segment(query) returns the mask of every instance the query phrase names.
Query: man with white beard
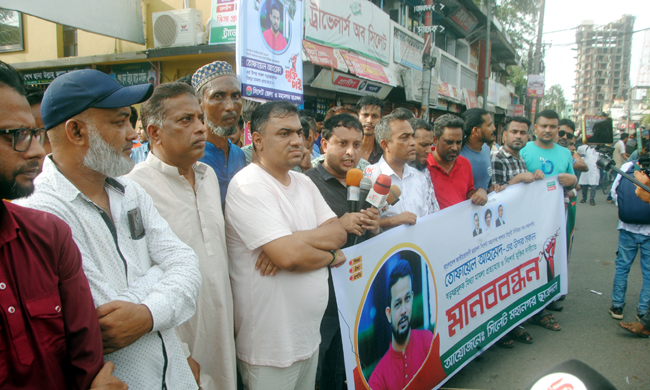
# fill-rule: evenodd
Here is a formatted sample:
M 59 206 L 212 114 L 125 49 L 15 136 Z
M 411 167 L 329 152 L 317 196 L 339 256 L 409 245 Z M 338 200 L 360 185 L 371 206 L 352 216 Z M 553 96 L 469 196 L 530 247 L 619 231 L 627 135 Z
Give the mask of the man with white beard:
M 205 154 L 200 161 L 212 167 L 218 177 L 221 197 L 222 207 L 225 202 L 228 185 L 235 174 L 246 166 L 246 160 L 244 152 L 236 145 L 231 142 L 229 137 L 238 131 L 238 123 L 242 108 L 242 100 L 240 84 L 232 69 L 231 65 L 223 61 L 216 61 L 199 68 L 192 77 L 192 85 L 196 91 L 199 102 L 204 113 L 204 120 L 207 128 Z
M 78 70 L 58 77 L 46 90 L 41 108 L 42 119 L 52 144 L 52 154 L 45 158 L 42 173 L 34 180 L 36 189 L 33 195 L 15 202 L 21 205 L 49 212 L 63 219 L 71 228 L 73 238 L 82 254 L 82 267 L 89 283 L 98 316 L 106 359 L 115 362 L 114 375 L 125 382 L 131 389 L 198 389 L 197 381 L 173 328 L 194 316 L 201 279 L 197 257 L 192 249 L 180 241 L 157 211 L 152 200 L 138 184 L 129 179 L 118 177 L 129 172 L 135 164 L 130 158 L 132 142 L 138 135 L 129 122 L 130 106 L 148 100 L 154 87 L 150 84 L 123 87 L 108 75 L 96 70 Z

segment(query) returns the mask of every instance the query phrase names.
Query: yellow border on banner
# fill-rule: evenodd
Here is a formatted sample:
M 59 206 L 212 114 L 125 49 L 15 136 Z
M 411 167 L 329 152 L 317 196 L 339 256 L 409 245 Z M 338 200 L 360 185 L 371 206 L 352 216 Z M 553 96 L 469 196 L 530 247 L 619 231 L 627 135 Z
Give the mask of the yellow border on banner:
M 361 367 L 359 355 L 358 336 L 358 328 L 363 307 L 366 300 L 369 289 L 378 271 L 384 264 L 387 259 L 401 249 L 413 249 L 424 258 L 430 270 L 434 286 L 435 298 L 436 305 L 435 322 L 433 334 L 433 340 L 435 340 L 438 323 L 437 315 L 438 313 L 438 298 L 436 281 L 432 266 L 425 252 L 418 246 L 412 243 L 401 243 L 391 248 L 380 260 L 370 276 L 360 303 L 357 313 L 354 330 L 354 345 L 356 352 L 357 350 L 356 357 L 357 366 L 359 369 L 359 376 L 368 390 L 370 388 L 363 374 Z M 417 373 L 416 373 L 411 380 L 417 376 Z

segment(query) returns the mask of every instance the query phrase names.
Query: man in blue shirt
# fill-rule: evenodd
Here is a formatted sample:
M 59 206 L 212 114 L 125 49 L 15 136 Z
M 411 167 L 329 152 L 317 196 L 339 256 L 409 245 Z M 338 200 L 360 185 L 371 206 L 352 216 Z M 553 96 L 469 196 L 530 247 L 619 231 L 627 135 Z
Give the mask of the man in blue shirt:
M 233 71 L 231 65 L 223 61 L 216 61 L 200 68 L 192 77 L 192 85 L 197 93 L 204 115 L 204 119 L 207 129 L 205 155 L 200 161 L 210 165 L 218 176 L 222 207 L 225 202 L 228 185 L 237 172 L 246 166 L 246 161 L 244 153 L 239 147 L 232 143 L 228 137 L 238 131 L 238 122 L 242 109 L 242 101 L 240 84 Z
M 534 130 L 537 138 L 534 142 L 530 142 L 519 152 L 525 161 L 528 172 L 534 172 L 539 169 L 543 172 L 546 177 L 557 175 L 559 184 L 564 187 L 565 195 L 565 209 L 568 205 L 568 197 L 567 192 L 575 188 L 577 181 L 573 168 L 573 159 L 569 150 L 555 143 L 559 128 L 559 116 L 554 110 L 544 110 L 537 115 Z M 558 331 L 560 327 L 549 312 L 543 310 L 532 317 L 530 321 L 551 330 Z M 552 302 L 548 307 L 559 312 L 563 308 Z
M 462 117 L 464 121 L 464 144 L 459 155 L 469 159 L 472 169 L 474 184 L 476 188 L 483 188 L 486 192 L 499 191 L 506 187 L 492 184 L 492 170 L 490 148 L 486 143 L 492 141 L 492 134 L 495 130 L 495 126 L 491 115 L 485 110 L 478 108 L 471 108 L 463 113 Z

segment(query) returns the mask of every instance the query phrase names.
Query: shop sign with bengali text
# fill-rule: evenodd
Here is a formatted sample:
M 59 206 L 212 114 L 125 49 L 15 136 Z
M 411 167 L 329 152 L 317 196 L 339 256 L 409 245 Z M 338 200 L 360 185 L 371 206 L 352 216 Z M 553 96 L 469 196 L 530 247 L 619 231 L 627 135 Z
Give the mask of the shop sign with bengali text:
M 419 390 L 437 389 L 506 334 L 561 295 L 567 293 L 567 252 L 564 195 L 556 175 L 528 184 L 520 183 L 498 193 L 489 193 L 487 205 L 481 206 L 473 205 L 469 200 L 417 220 L 416 225 L 393 228 L 361 244 L 343 249 L 346 259 L 344 265 L 331 271 L 338 306 L 348 390 L 388 388 Z M 411 351 L 407 367 L 390 356 L 395 346 Z M 395 376 L 396 370 L 406 377 Z
M 524 105 L 515 105 L 514 108 L 514 116 L 524 116 Z
M 474 108 L 479 108 L 478 104 L 477 97 L 474 91 L 469 90 L 465 88 L 463 88 L 463 90 L 465 98 L 465 104 L 467 109 Z
M 392 33 L 389 15 L 369 1 L 361 0 L 305 0 L 305 39 L 326 46 L 351 51 L 388 65 L 390 59 L 390 37 Z
M 272 100 L 284 100 L 297 104 L 303 104 L 303 62 L 302 58 L 303 4 L 302 0 L 241 0 L 239 7 L 236 47 L 237 74 L 241 82 L 242 95 L 246 98 L 263 101 Z
M 390 85 L 389 79 L 382 65 L 374 61 L 368 59 L 348 52 L 342 51 L 341 54 L 350 69 L 350 72 L 360 77 Z
M 467 10 L 461 5 L 458 9 L 451 17 L 452 20 L 467 33 L 470 33 L 478 24 L 478 20 Z
M 158 61 L 153 64 L 157 66 L 152 66 L 152 63 L 147 62 L 145 63 L 121 64 L 112 66 L 112 74 L 116 80 L 123 86 L 129 86 L 150 83 L 156 86 L 159 84 L 159 72 L 160 66 Z
M 212 0 L 212 5 L 209 38 L 209 45 L 215 45 L 220 44 L 235 43 L 236 39 L 236 29 L 238 14 L 238 7 L 239 1 L 235 0 Z
M 333 72 L 329 69 L 322 69 L 311 85 L 313 87 L 339 92 L 362 96 L 375 96 L 383 100 L 393 88 L 391 86 L 356 77 L 351 75 L 342 73 L 335 71 Z
M 52 69 L 46 69 L 30 71 L 21 71 L 24 80 L 24 84 L 33 86 L 38 85 L 46 85 L 51 83 L 55 78 L 72 71 L 90 68 L 90 66 L 81 66 L 77 67 L 64 67 Z
M 344 72 L 350 71 L 344 59 L 341 54 L 341 50 L 320 45 L 304 40 L 303 41 L 303 47 L 309 59 L 312 63 L 323 67 L 334 68 L 337 70 Z

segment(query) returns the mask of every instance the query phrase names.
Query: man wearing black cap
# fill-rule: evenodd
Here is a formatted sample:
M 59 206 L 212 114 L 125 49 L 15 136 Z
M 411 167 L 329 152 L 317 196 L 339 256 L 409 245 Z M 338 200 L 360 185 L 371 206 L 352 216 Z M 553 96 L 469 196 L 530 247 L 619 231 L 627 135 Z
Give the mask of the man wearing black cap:
M 42 120 L 49 133 L 53 153 L 45 159 L 42 172 L 35 181 L 37 189 L 33 195 L 18 203 L 55 214 L 70 225 L 73 237 L 81 252 L 84 270 L 90 285 L 102 334 L 104 354 L 116 364 L 115 375 L 134 389 L 197 389 L 196 381 L 173 328 L 181 324 L 194 315 L 201 278 L 196 254 L 176 237 L 155 208 L 151 199 L 139 185 L 128 179 L 117 177 L 129 172 L 135 163 L 129 157 L 136 133 L 129 122 L 130 105 L 145 101 L 152 94 L 153 86 L 149 84 L 123 87 L 108 75 L 95 70 L 79 70 L 60 76 L 47 89 L 41 107 Z

